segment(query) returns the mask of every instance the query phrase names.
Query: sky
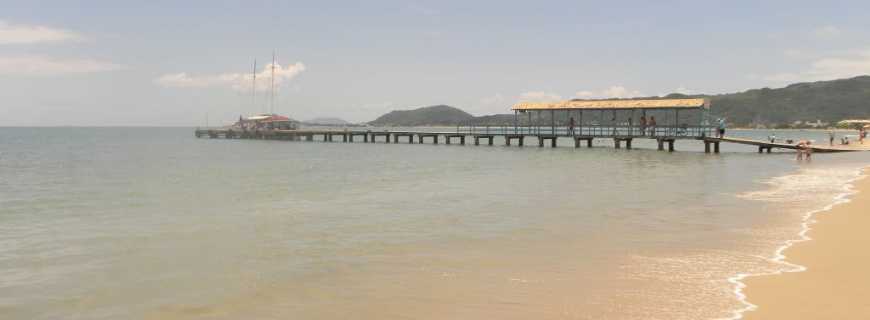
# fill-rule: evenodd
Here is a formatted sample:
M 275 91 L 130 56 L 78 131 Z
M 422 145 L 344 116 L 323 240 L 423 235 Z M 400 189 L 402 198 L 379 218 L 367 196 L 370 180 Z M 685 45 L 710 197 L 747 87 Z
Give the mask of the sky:
M 228 123 L 241 116 L 271 111 L 301 120 L 333 116 L 354 122 L 371 121 L 385 112 L 442 104 L 452 105 L 476 115 L 506 113 L 517 101 L 544 101 L 577 98 L 604 98 L 665 95 L 671 93 L 727 93 L 762 87 L 780 87 L 796 82 L 825 80 L 870 74 L 870 1 L 376 1 L 11 1 L 0 0 L 0 126 L 193 126 Z M 276 56 L 275 77 L 271 77 L 273 52 Z M 253 84 L 254 60 L 258 80 Z

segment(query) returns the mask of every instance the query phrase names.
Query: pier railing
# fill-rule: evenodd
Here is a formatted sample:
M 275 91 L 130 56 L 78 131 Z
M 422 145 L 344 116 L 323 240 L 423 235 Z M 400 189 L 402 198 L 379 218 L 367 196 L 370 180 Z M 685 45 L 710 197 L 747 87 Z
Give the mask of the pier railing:
M 648 126 L 644 127 L 632 125 L 587 125 L 574 127 L 572 131 L 568 126 L 513 126 L 507 125 L 493 126 L 459 125 L 456 129 L 457 133 L 463 134 L 482 135 L 543 135 L 566 136 L 597 137 L 645 137 L 652 138 L 656 137 L 683 138 L 689 139 L 715 136 L 715 126 L 690 126 L 686 125 L 676 126 Z

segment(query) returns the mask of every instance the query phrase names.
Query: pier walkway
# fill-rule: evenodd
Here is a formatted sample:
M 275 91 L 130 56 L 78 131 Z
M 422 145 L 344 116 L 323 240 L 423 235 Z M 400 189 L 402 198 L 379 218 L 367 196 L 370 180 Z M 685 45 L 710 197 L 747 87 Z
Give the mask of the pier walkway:
M 706 153 L 719 153 L 721 142 L 758 146 L 759 153 L 765 151 L 770 153 L 773 148 L 788 149 L 799 149 L 796 145 L 726 137 L 716 138 L 716 129 L 709 114 L 710 102 L 706 99 L 666 99 L 620 99 L 519 103 L 510 108 L 514 111 L 513 123 L 509 125 L 493 126 L 458 125 L 455 130 L 439 131 L 416 130 L 408 131 L 394 131 L 383 129 L 341 129 L 337 130 L 311 129 L 280 130 L 276 129 L 243 130 L 238 127 L 210 128 L 196 129 L 196 137 L 236 139 L 259 139 L 301 141 L 332 141 L 373 143 L 377 141 L 388 143 L 440 143 L 465 145 L 467 141 L 473 141 L 474 145 L 494 145 L 496 137 L 501 138 L 506 146 L 523 146 L 530 142 L 540 147 L 547 145 L 556 147 L 560 138 L 572 141 L 575 148 L 583 146 L 592 147 L 594 140 L 610 140 L 615 148 L 631 149 L 633 140 L 638 139 L 656 140 L 658 150 L 674 151 L 676 140 L 695 140 L 704 143 Z M 812 150 L 818 152 L 858 151 L 853 148 L 813 145 Z
M 724 137 L 720 138 L 705 138 L 704 140 L 708 143 L 726 142 L 740 144 L 756 146 L 758 147 L 758 152 L 761 153 L 765 151 L 769 154 L 773 148 L 787 149 L 796 150 L 800 149 L 796 143 L 792 144 L 755 140 L 731 137 Z M 810 149 L 814 152 L 826 153 L 833 152 L 861 151 L 861 149 L 847 146 L 810 145 Z
M 718 152 L 718 141 L 703 139 L 714 131 L 712 127 L 675 127 L 663 126 L 652 128 L 646 128 L 622 126 L 606 127 L 577 127 L 572 131 L 567 127 L 541 127 L 537 126 L 511 127 L 503 126 L 499 127 L 487 126 L 480 127 L 470 126 L 458 126 L 454 131 L 426 131 L 354 130 L 334 130 L 312 129 L 283 130 L 242 131 L 231 128 L 198 128 L 195 132 L 196 137 L 235 139 L 254 139 L 300 141 L 314 141 L 351 143 L 355 142 L 372 143 L 376 142 L 391 143 L 410 143 L 455 144 L 494 145 L 497 137 L 501 138 L 506 146 L 524 146 L 530 143 L 539 147 L 549 146 L 556 147 L 560 138 L 572 141 L 574 147 L 592 147 L 594 139 L 604 139 L 611 140 L 614 147 L 631 149 L 633 139 L 649 139 L 657 141 L 659 150 L 674 151 L 676 140 L 699 140 L 709 145 L 715 145 L 715 151 Z

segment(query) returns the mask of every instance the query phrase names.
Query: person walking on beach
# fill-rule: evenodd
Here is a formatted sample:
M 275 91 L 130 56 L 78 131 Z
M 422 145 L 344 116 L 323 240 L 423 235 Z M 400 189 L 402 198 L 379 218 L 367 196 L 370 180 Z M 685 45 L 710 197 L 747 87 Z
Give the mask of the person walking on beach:
M 574 117 L 571 117 L 569 121 L 569 125 L 567 134 L 571 136 L 575 135 L 575 121 Z
M 859 130 L 859 136 L 858 134 L 859 143 L 862 144 L 864 143 L 864 139 L 866 136 L 866 129 L 865 127 L 861 127 Z
M 797 156 L 796 155 L 798 161 L 803 160 L 806 146 L 806 141 L 802 140 L 800 140 L 797 144 L 796 146 Z
M 829 145 L 832 146 L 834 145 L 835 137 L 835 133 L 833 129 L 831 129 L 828 131 L 829 141 Z
M 811 159 L 812 154 L 813 150 L 811 144 L 813 142 L 809 141 L 806 141 L 806 143 L 804 147 L 805 149 L 804 151 L 805 155 L 805 159 L 808 161 L 812 160 Z
M 725 119 L 723 118 L 719 118 L 718 121 L 718 138 L 723 138 L 725 133 L 726 126 Z

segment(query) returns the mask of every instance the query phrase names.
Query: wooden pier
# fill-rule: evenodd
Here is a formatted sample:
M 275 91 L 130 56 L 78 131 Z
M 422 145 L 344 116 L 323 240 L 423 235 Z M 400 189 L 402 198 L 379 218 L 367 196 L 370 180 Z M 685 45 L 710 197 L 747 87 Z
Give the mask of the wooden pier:
M 647 139 L 656 141 L 658 150 L 674 152 L 677 140 L 694 140 L 703 142 L 705 153 L 719 153 L 722 142 L 757 146 L 759 153 L 768 152 L 775 148 L 797 150 L 802 148 L 797 145 L 727 137 L 717 137 L 717 127 L 713 125 L 708 113 L 710 108 L 708 99 L 610 99 L 606 100 L 574 100 L 550 103 L 520 103 L 513 106 L 514 116 L 513 125 L 491 126 L 458 125 L 454 131 L 399 131 L 381 130 L 257 129 L 242 129 L 238 126 L 221 128 L 204 128 L 195 130 L 196 137 L 236 139 L 256 139 L 302 141 L 315 141 L 315 137 L 321 137 L 319 141 L 336 142 L 339 136 L 342 143 L 352 143 L 360 136 L 365 143 L 383 142 L 396 144 L 405 141 L 410 144 L 427 142 L 465 145 L 467 139 L 473 139 L 474 145 L 479 146 L 484 139 L 490 147 L 497 137 L 503 138 L 505 146 L 524 146 L 527 139 L 537 139 L 537 147 L 557 147 L 560 138 L 573 140 L 575 148 L 592 147 L 594 140 L 611 140 L 615 149 L 632 149 L 634 139 Z M 814 145 L 810 148 L 816 152 L 856 151 L 861 149 Z M 520 113 L 527 117 L 526 123 L 520 123 Z
M 720 138 L 704 138 L 705 150 L 709 149 L 709 145 L 714 144 L 717 150 L 720 142 L 724 142 L 748 145 L 757 146 L 759 154 L 764 152 L 771 153 L 774 148 L 782 149 L 799 150 L 806 147 L 802 147 L 795 144 L 782 143 L 747 139 L 731 137 L 724 137 Z M 860 149 L 854 148 L 833 146 L 817 145 L 810 145 L 808 148 L 814 152 L 825 153 L 839 152 L 860 151 Z
M 195 136 L 199 138 L 252 139 L 298 141 L 311 141 L 352 143 L 356 142 L 371 143 L 379 142 L 386 143 L 423 143 L 439 144 L 442 140 L 445 144 L 454 144 L 465 145 L 467 139 L 473 140 L 475 146 L 480 146 L 482 140 L 489 146 L 493 146 L 496 137 L 502 138 L 505 146 L 523 146 L 526 139 L 536 139 L 538 147 L 558 147 L 558 139 L 573 140 L 575 148 L 587 147 L 592 148 L 594 140 L 611 140 L 615 149 L 632 149 L 632 142 L 636 139 L 647 139 L 656 141 L 658 151 L 675 151 L 675 143 L 680 140 L 694 140 L 704 143 L 704 153 L 720 153 L 720 143 L 727 143 L 757 146 L 759 153 L 771 153 L 773 149 L 797 150 L 802 149 L 798 145 L 730 137 L 697 137 L 689 135 L 661 136 L 639 135 L 628 136 L 622 135 L 590 134 L 586 131 L 596 131 L 607 132 L 612 130 L 598 130 L 598 128 L 575 128 L 578 133 L 582 131 L 584 135 L 571 135 L 565 133 L 566 127 L 556 131 L 562 134 L 542 133 L 535 133 L 535 128 L 516 128 L 504 127 L 468 128 L 460 127 L 455 131 L 398 131 L 376 130 L 320 130 L 302 129 L 296 130 L 240 131 L 229 128 L 200 128 L 195 130 Z M 864 149 L 839 146 L 811 145 L 813 152 L 826 153 L 837 152 L 860 151 Z M 478 133 L 485 130 L 489 133 Z

